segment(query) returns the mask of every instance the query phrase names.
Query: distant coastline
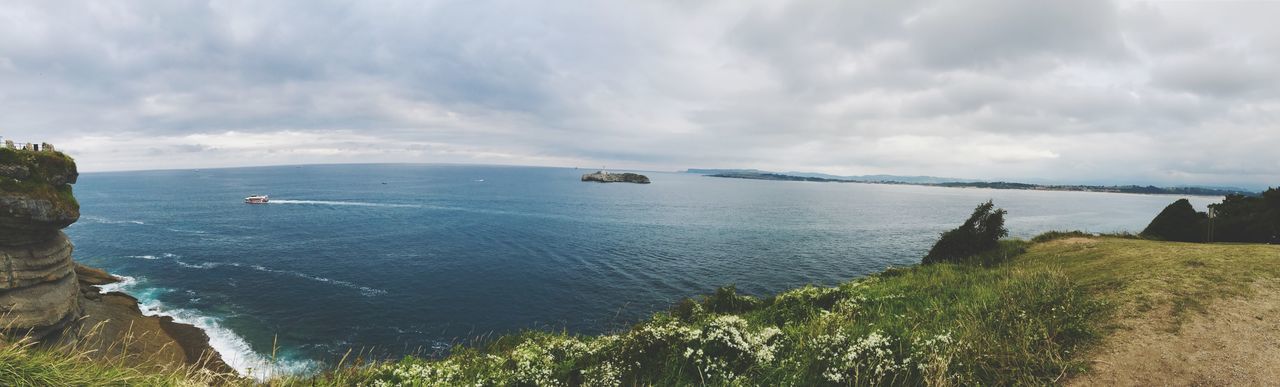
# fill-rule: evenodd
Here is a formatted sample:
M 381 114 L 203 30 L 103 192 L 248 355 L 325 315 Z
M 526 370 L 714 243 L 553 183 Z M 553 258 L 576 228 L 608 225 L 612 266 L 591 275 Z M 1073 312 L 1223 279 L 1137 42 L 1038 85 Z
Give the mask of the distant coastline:
M 879 180 L 815 176 L 811 174 L 804 175 L 751 170 L 725 170 L 691 169 L 687 173 L 702 174 L 709 177 L 760 180 L 850 183 L 904 185 L 928 186 L 958 188 L 977 188 L 1019 190 L 1060 191 L 1147 194 L 1160 194 L 1206 196 L 1222 196 L 1233 195 L 1256 196 L 1260 193 L 1243 190 L 1199 187 L 1165 187 L 1130 185 L 1103 186 L 1099 185 L 1060 185 L 1019 183 L 1015 182 L 949 181 L 954 179 L 926 177 L 906 177 L 917 181 L 902 181 L 891 179 Z M 937 181 L 920 181 L 920 179 L 929 179 Z

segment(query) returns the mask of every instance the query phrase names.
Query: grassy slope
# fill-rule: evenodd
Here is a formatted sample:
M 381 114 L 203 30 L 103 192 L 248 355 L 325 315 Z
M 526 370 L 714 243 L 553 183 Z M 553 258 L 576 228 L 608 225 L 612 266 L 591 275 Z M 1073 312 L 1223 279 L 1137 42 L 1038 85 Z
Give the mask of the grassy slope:
M 1071 239 L 1045 244 L 1034 245 L 1025 255 L 1018 258 L 1018 265 L 1032 269 L 1061 270 L 1089 292 L 1109 300 L 1117 306 L 1119 317 L 1134 318 L 1148 316 L 1151 310 L 1167 314 L 1169 328 L 1175 330 L 1190 312 L 1201 312 L 1207 304 L 1216 299 L 1249 295 L 1249 284 L 1260 278 L 1280 279 L 1280 246 L 1252 244 L 1202 244 L 1121 239 L 1082 240 Z
M 1084 354 L 1119 318 L 1167 318 L 1169 329 L 1176 329 L 1182 318 L 1218 298 L 1248 295 L 1248 283 L 1258 278 L 1280 278 L 1280 246 L 1250 245 L 1203 245 L 1110 238 L 1092 239 L 1072 238 L 1032 244 L 1005 242 L 1005 251 L 977 260 L 983 264 L 926 266 L 892 270 L 832 288 L 803 287 L 763 301 L 726 292 L 685 303 L 617 335 L 584 337 L 533 331 L 504 337 L 480 349 L 458 348 L 453 356 L 438 362 L 412 358 L 364 367 L 345 367 L 318 377 L 273 380 L 278 385 L 344 385 L 381 383 L 411 385 L 496 384 L 816 385 L 883 384 L 1045 384 L 1084 370 Z M 97 385 L 133 371 L 92 365 L 84 360 L 61 361 L 57 356 L 10 347 L 0 352 L 0 385 L 33 385 L 35 375 L 47 383 Z M 180 372 L 125 384 L 202 384 Z M 1001 259 L 1023 249 L 1027 252 L 1000 264 Z

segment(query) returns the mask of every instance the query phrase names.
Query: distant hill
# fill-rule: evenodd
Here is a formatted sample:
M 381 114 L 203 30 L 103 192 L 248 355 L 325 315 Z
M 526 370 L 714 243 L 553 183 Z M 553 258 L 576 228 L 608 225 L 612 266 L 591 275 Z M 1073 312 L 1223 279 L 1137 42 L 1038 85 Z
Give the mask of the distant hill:
M 692 168 L 686 170 L 684 173 L 708 175 L 732 173 L 769 173 L 756 169 L 696 169 Z
M 755 169 L 696 169 L 690 168 L 685 173 L 709 175 L 739 175 L 752 174 L 813 178 L 834 181 L 843 181 L 888 183 L 933 184 L 955 182 L 972 182 L 977 180 L 945 177 L 923 176 L 877 175 L 867 175 L 845 176 L 808 172 L 774 172 Z M 768 180 L 804 180 L 798 179 L 772 178 Z M 721 177 L 739 177 L 737 176 L 717 176 Z M 739 178 L 750 178 L 743 176 Z

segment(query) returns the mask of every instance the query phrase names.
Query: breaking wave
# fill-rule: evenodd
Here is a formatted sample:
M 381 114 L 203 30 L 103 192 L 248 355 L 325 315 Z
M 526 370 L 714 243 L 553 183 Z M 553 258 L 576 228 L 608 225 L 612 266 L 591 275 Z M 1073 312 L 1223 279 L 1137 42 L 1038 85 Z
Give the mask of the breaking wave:
M 210 345 L 228 365 L 235 369 L 239 374 L 260 380 L 265 380 L 275 375 L 293 375 L 310 373 L 318 369 L 319 364 L 313 360 L 283 358 L 278 356 L 274 362 L 269 357 L 254 351 L 245 339 L 230 329 L 223 326 L 221 318 L 204 314 L 197 310 L 181 308 L 170 308 L 158 299 L 158 295 L 169 292 L 169 289 L 140 287 L 140 283 L 145 282 L 129 276 L 118 276 L 122 280 L 116 283 L 100 286 L 100 293 L 119 292 L 128 294 L 138 299 L 140 311 L 147 316 L 169 316 L 177 322 L 191 325 L 201 329 L 208 335 Z

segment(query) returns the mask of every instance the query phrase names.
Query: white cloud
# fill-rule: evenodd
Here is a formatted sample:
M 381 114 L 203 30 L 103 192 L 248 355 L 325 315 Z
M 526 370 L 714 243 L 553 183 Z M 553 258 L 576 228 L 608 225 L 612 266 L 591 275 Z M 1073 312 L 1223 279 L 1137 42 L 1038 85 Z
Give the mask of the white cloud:
M 634 168 L 743 167 L 850 174 L 871 173 L 927 174 L 979 178 L 1131 183 L 1265 185 L 1280 181 L 1272 151 L 1279 146 L 1280 85 L 1271 73 L 1280 66 L 1280 29 L 1271 21 L 1280 4 L 1263 2 L 1030 1 L 994 0 L 960 3 L 931 0 L 877 1 L 569 2 L 539 4 L 517 1 L 478 2 L 131 1 L 76 4 L 31 0 L 0 4 L 0 136 L 53 142 L 76 155 L 85 170 L 339 162 L 469 162 L 574 166 L 603 164 Z

